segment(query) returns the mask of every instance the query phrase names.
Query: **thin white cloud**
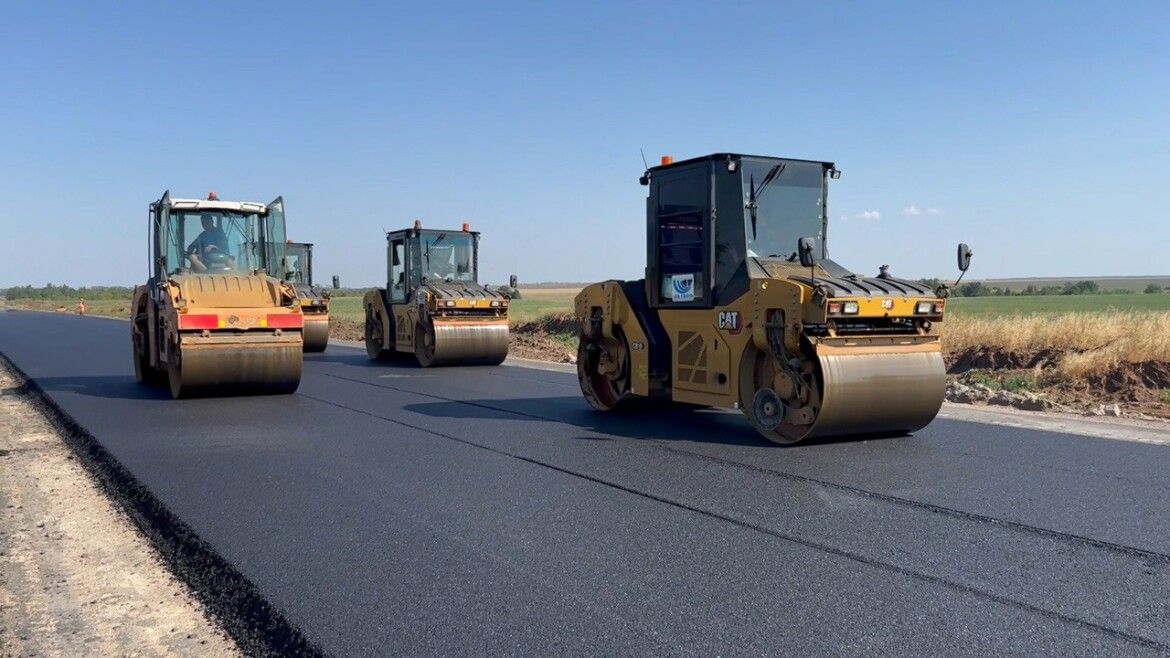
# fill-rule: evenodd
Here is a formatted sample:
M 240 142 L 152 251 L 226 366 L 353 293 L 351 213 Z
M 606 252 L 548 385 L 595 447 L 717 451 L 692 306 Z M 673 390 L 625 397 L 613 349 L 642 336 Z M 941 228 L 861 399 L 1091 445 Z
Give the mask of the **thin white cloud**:
M 915 204 L 905 207 L 900 213 L 902 216 L 913 217 L 924 215 L 938 215 L 942 214 L 938 208 L 934 207 L 926 207 L 920 208 Z
M 877 220 L 881 218 L 881 213 L 876 210 L 869 210 L 858 213 L 853 216 L 858 219 L 869 220 Z

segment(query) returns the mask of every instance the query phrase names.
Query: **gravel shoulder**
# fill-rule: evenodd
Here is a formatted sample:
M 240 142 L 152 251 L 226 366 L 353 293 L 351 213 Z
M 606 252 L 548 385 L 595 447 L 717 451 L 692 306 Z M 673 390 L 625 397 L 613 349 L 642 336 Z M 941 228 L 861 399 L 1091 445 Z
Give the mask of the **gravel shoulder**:
M 185 586 L 172 576 L 149 544 L 94 483 L 15 373 L 0 361 L 0 656 L 163 655 L 242 656 L 234 642 L 207 615 Z

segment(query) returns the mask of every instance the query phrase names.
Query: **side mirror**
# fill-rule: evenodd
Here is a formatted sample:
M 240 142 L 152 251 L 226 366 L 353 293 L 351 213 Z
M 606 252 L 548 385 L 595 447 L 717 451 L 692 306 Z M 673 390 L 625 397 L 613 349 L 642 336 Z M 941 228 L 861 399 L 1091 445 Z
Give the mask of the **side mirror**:
M 518 276 L 512 273 L 509 280 L 509 287 L 514 289 L 518 287 Z
M 815 240 L 811 237 L 801 237 L 798 241 L 798 253 L 800 262 L 803 267 L 813 268 L 817 262 L 815 250 Z
M 968 245 L 964 243 L 959 243 L 957 251 L 957 260 L 958 268 L 961 272 L 965 272 L 969 268 L 972 252 Z

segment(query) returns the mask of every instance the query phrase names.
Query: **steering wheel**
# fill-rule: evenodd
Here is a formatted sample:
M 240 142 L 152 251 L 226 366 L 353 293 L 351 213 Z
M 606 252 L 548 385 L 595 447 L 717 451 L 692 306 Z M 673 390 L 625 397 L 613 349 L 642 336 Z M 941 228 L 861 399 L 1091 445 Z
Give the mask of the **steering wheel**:
M 222 269 L 224 270 L 231 269 L 231 259 L 227 254 L 217 249 L 204 252 L 202 259 L 203 264 L 209 269 Z

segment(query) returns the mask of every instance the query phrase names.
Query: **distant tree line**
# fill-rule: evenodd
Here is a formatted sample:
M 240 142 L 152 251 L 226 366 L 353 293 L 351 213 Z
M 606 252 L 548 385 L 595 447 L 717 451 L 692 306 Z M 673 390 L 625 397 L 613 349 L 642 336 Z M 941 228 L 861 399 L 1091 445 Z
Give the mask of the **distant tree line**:
M 5 289 L 0 289 L 0 293 L 9 299 L 62 300 L 75 301 L 80 298 L 95 300 L 130 300 L 133 293 L 133 288 L 124 286 L 97 286 L 76 288 L 68 285 L 57 285 L 49 283 L 41 287 L 27 286 L 16 286 Z
M 952 290 L 952 295 L 958 297 L 1021 296 L 1044 296 L 1098 294 L 1133 294 L 1135 290 L 1122 288 L 1103 290 L 1096 281 L 1083 280 L 1062 285 L 1039 286 L 1029 285 L 1021 289 L 1015 289 L 997 286 L 990 286 L 983 282 L 977 281 L 962 283 Z M 1150 284 L 1142 291 L 1147 294 L 1156 294 L 1164 292 L 1164 288 L 1157 284 Z M 918 280 L 933 289 L 939 285 L 941 280 L 931 278 Z

